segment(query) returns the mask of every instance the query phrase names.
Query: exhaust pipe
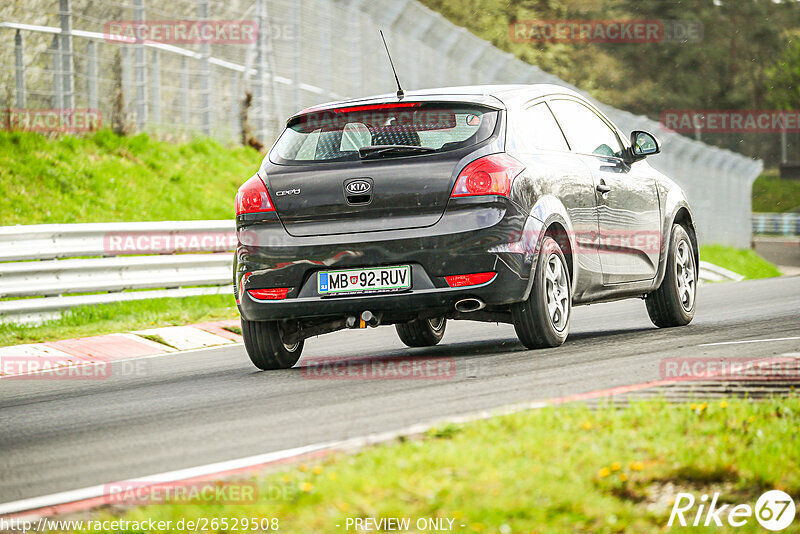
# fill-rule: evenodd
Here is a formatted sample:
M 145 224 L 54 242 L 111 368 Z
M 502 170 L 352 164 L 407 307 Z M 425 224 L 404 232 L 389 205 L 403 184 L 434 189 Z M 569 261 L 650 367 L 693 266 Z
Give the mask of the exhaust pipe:
M 364 311 L 361 316 L 361 318 L 367 326 L 373 327 L 377 327 L 380 323 L 380 318 L 376 316 L 370 311 Z
M 479 299 L 475 298 L 466 298 L 456 302 L 455 307 L 456 311 L 463 313 L 468 313 L 477 311 L 482 310 L 486 306 L 484 302 Z
M 354 316 L 348 316 L 345 321 L 346 328 L 352 329 L 356 328 L 377 327 L 380 323 L 380 317 L 369 311 L 364 311 L 360 317 Z

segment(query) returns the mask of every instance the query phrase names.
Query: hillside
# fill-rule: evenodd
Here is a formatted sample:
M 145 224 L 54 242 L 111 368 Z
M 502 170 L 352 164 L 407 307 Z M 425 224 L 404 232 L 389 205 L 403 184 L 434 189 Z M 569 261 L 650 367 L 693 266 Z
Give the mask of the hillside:
M 233 199 L 238 186 L 255 172 L 262 157 L 250 148 L 224 146 L 208 138 L 199 138 L 184 144 L 174 144 L 154 139 L 145 134 L 128 138 L 118 137 L 106 129 L 85 137 L 64 136 L 52 139 L 37 133 L 0 132 L 0 225 L 52 223 L 206 219 L 233 218 Z

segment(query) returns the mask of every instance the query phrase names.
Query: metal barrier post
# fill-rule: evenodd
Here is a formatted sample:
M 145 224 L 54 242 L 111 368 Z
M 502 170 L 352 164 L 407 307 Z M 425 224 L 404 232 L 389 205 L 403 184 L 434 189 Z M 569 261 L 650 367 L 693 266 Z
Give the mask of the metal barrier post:
M 72 43 L 72 32 L 71 9 L 70 0 L 60 0 L 61 45 L 62 71 L 63 97 L 63 104 L 65 108 L 72 109 L 74 106 L 74 99 L 75 95 L 74 86 L 74 63 Z
M 137 126 L 140 131 L 145 131 L 148 121 L 147 91 L 146 84 L 145 55 L 144 45 L 137 37 L 134 53 L 135 57 L 134 64 L 136 91 L 136 106 Z M 141 23 L 145 21 L 145 11 L 144 0 L 134 0 L 134 18 L 137 23 Z
M 97 47 L 97 43 L 93 40 L 89 40 L 87 44 L 87 101 L 89 109 L 99 109 L 98 92 L 98 70 Z
M 152 49 L 150 57 L 150 119 L 153 124 L 157 126 L 161 124 L 161 80 L 160 57 L 158 49 Z
M 53 109 L 63 109 L 64 105 L 62 87 L 62 70 L 61 49 L 60 51 L 61 42 L 58 35 L 53 35 L 51 46 L 51 50 L 53 66 Z

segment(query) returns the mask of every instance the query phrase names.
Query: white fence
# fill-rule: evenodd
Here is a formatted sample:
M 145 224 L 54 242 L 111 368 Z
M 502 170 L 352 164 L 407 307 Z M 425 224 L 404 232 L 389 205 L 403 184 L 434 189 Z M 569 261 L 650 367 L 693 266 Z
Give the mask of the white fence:
M 74 306 L 156 298 L 231 293 L 233 250 L 236 240 L 233 220 L 218 221 L 176 221 L 133 223 L 107 223 L 18 226 L 0 227 L 0 300 L 0 320 L 20 322 L 42 319 Z

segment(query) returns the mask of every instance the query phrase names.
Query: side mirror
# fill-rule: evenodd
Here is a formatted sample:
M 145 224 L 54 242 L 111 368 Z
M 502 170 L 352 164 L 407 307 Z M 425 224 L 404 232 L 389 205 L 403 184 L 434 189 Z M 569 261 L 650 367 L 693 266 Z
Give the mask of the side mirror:
M 661 149 L 659 142 L 652 134 L 644 131 L 633 131 L 630 136 L 631 148 L 631 154 L 634 161 L 637 161 L 643 159 L 648 156 L 660 153 Z

